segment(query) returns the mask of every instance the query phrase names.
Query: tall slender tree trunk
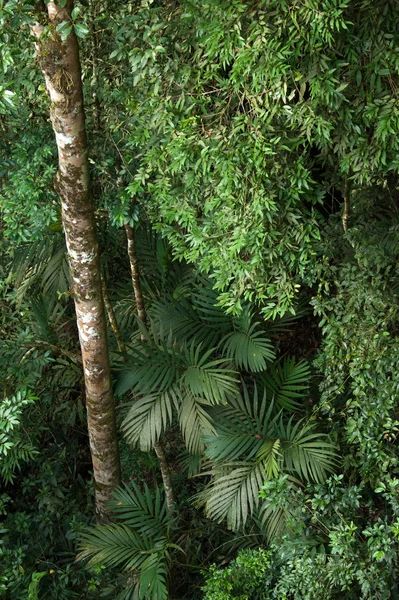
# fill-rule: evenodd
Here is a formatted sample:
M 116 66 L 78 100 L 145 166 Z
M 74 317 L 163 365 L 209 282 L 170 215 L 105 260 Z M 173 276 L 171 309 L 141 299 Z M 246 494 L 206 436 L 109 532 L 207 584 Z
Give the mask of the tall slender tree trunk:
M 62 221 L 67 245 L 85 380 L 88 428 L 96 492 L 96 514 L 100 520 L 106 518 L 108 513 L 107 503 L 114 489 L 120 482 L 120 465 L 116 431 L 115 412 L 111 383 L 106 326 L 100 274 L 94 207 L 90 186 L 88 158 L 78 43 L 73 30 L 63 42 L 56 30 L 57 25 L 72 18 L 73 0 L 68 0 L 64 8 L 54 2 L 36 4 L 38 23 L 32 26 L 32 32 L 36 38 L 36 48 L 39 63 L 45 78 L 50 100 L 50 114 L 58 148 L 59 166 L 56 181 L 56 188 L 62 202 Z

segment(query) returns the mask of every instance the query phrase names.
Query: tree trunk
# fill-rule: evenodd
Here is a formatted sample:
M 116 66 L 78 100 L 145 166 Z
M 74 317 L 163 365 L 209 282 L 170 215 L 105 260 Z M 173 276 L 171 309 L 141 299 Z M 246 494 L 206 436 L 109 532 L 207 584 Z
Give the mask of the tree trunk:
M 56 188 L 62 202 L 62 221 L 67 245 L 85 380 L 88 428 L 96 492 L 96 515 L 101 520 L 108 516 L 107 503 L 114 489 L 120 482 L 120 465 L 116 430 L 115 411 L 111 383 L 105 316 L 101 285 L 94 207 L 90 189 L 88 157 L 78 43 L 73 30 L 63 42 L 55 29 L 60 23 L 71 20 L 73 0 L 68 0 L 64 9 L 53 1 L 46 4 L 39 2 L 36 6 L 39 13 L 38 23 L 32 26 L 39 63 L 44 75 L 50 99 L 50 114 L 58 148 L 59 166 L 56 181 Z
M 141 288 L 138 263 L 136 252 L 134 230 L 130 225 L 126 224 L 125 226 L 128 242 L 128 252 L 130 263 L 132 283 L 135 297 L 138 315 L 141 321 L 146 324 L 146 314 L 143 296 Z M 157 441 L 154 445 L 154 449 L 160 466 L 161 474 L 164 486 L 167 503 L 167 508 L 170 512 L 174 510 L 175 502 L 174 493 L 168 463 L 161 442 Z
M 131 272 L 132 283 L 134 291 L 138 317 L 145 325 L 146 321 L 146 315 L 140 281 L 138 264 L 135 246 L 134 229 L 127 223 L 125 227 L 128 243 L 128 250 Z
M 160 441 L 154 442 L 154 450 L 158 459 L 160 467 L 166 498 L 167 506 L 167 510 L 171 513 L 174 509 L 175 505 L 175 501 L 173 487 L 172 485 L 169 467 L 164 450 Z

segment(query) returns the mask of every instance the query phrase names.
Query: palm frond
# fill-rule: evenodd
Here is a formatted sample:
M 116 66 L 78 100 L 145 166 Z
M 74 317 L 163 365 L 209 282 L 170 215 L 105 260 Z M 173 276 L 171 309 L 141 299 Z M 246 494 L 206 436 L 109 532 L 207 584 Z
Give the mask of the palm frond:
M 200 279 L 195 291 L 192 295 L 192 302 L 195 309 L 200 316 L 201 320 L 211 326 L 222 335 L 232 329 L 232 324 L 231 317 L 224 312 L 222 308 L 218 304 L 218 294 L 212 287 L 211 282 L 205 278 Z
M 273 417 L 273 402 L 268 402 L 266 390 L 260 397 L 255 386 L 252 397 L 244 385 L 243 395 L 232 398 L 227 406 L 219 406 L 213 409 L 214 427 L 216 432 L 203 437 L 206 445 L 205 455 L 212 467 L 206 474 L 211 475 L 212 480 L 200 497 L 210 517 L 220 521 L 227 517 L 229 526 L 235 529 L 244 525 L 248 516 L 256 507 L 260 487 L 265 479 L 273 479 L 284 472 L 303 480 L 321 482 L 337 465 L 337 456 L 335 448 L 326 434 L 318 433 L 314 424 L 307 424 L 302 420 L 295 423 L 293 417 L 287 421 L 282 410 Z M 273 515 L 270 527 L 276 527 L 278 517 Z
M 122 423 L 122 429 L 128 442 L 133 445 L 139 445 L 142 450 L 147 451 L 151 449 L 153 445 L 172 422 L 174 409 L 177 405 L 180 398 L 180 387 L 177 385 L 172 385 L 166 390 L 158 394 L 149 394 L 133 400 L 131 406 Z
M 179 422 L 184 441 L 189 452 L 196 455 L 200 455 L 204 449 L 204 445 L 201 439 L 210 432 L 214 432 L 213 422 L 211 417 L 205 406 L 210 404 L 201 398 L 196 397 L 192 393 L 187 392 L 182 399 L 179 414 Z
M 139 534 L 123 524 L 109 524 L 105 525 L 99 525 L 81 532 L 77 560 L 82 560 L 89 559 L 88 565 L 102 564 L 106 566 L 119 566 L 125 569 L 136 569 L 140 567 L 153 547 L 153 540 L 143 534 Z
M 166 586 L 166 569 L 165 560 L 162 551 L 151 553 L 142 564 L 141 571 L 139 594 L 140 599 L 165 600 L 168 598 L 168 594 Z
M 274 537 L 281 534 L 286 527 L 287 519 L 292 516 L 291 512 L 286 507 L 278 506 L 272 506 L 266 502 L 260 503 L 259 514 L 261 518 L 262 529 L 265 531 L 266 537 L 269 541 Z
M 238 383 L 237 372 L 230 368 L 230 362 L 224 358 L 208 360 L 213 352 L 213 348 L 203 353 L 201 344 L 197 345 L 193 342 L 190 346 L 183 347 L 186 368 L 181 381 L 191 392 L 195 396 L 202 396 L 212 403 L 224 403 L 231 396 L 235 396 L 238 392 Z
M 150 311 L 151 317 L 161 325 L 166 333 L 171 332 L 174 338 L 182 342 L 189 342 L 195 338 L 197 343 L 203 343 L 205 348 L 209 348 L 215 346 L 220 340 L 222 333 L 212 325 L 204 321 L 187 298 L 181 297 L 177 300 L 172 297 L 167 300 L 159 300 L 152 303 Z
M 130 365 L 123 365 L 123 369 L 117 375 L 115 389 L 115 394 L 120 395 L 131 389 L 141 394 L 146 394 L 161 393 L 178 381 L 180 376 L 183 363 L 181 353 L 173 345 L 166 342 L 154 343 L 142 343 L 133 348 L 129 357 Z
M 181 453 L 179 457 L 179 463 L 182 470 L 187 472 L 187 477 L 192 478 L 200 472 L 203 455 L 201 454 L 192 454 L 185 449 Z
M 20 302 L 25 295 L 34 285 L 36 292 L 39 288 L 46 295 L 50 295 L 55 296 L 57 291 L 61 293 L 68 291 L 70 285 L 69 270 L 64 239 L 61 233 L 56 233 L 39 240 L 30 243 L 22 244 L 17 248 L 11 268 L 11 275 L 15 282 L 17 290 L 17 298 Z
M 168 530 L 174 519 L 166 510 L 166 500 L 157 487 L 154 498 L 149 488 L 145 484 L 143 493 L 135 483 L 132 490 L 126 487 L 117 489 L 114 494 L 114 499 L 111 503 L 111 511 L 122 524 L 97 525 L 87 529 L 80 534 L 77 560 L 88 560 L 89 565 L 101 565 L 119 567 L 128 572 L 133 580 L 133 585 L 129 585 L 121 594 L 120 598 L 159 600 L 166 600 L 168 596 L 166 585 L 166 560 L 169 547 L 175 545 L 169 543 L 167 538 Z
M 315 432 L 315 424 L 305 423 L 303 419 L 294 424 L 292 418 L 285 425 L 281 419 L 278 428 L 278 433 L 282 442 L 282 446 L 284 457 L 284 470 L 297 475 L 302 479 L 309 481 L 314 481 L 319 483 L 325 480 L 328 474 L 334 471 L 338 463 L 338 457 L 335 446 L 331 442 L 326 434 Z
M 246 462 L 241 462 L 237 464 L 231 462 L 227 465 L 228 473 L 221 476 L 216 476 L 209 486 L 205 489 L 200 498 L 200 504 L 205 501 L 206 505 L 205 509 L 208 516 L 218 522 L 227 519 L 227 524 L 230 529 L 237 530 L 246 523 L 248 516 L 257 507 L 259 491 L 265 478 L 265 473 L 262 463 Z
M 275 401 L 280 407 L 291 410 L 297 409 L 299 405 L 298 399 L 305 397 L 309 390 L 310 368 L 307 362 L 303 359 L 297 362 L 294 357 L 288 358 L 287 357 L 282 360 L 277 361 L 268 371 L 260 375 L 259 380 L 267 392 L 269 397 Z
M 267 403 L 266 393 L 259 399 L 258 391 L 255 386 L 252 397 L 244 384 L 243 394 L 231 399 L 228 405 L 219 407 L 214 410 L 213 416 L 215 424 L 215 433 L 205 437 L 204 441 L 207 446 L 205 453 L 206 457 L 213 461 L 233 461 L 242 457 L 253 458 L 260 450 L 266 436 L 274 431 L 274 422 L 271 418 L 274 403 Z
M 137 571 L 137 577 L 139 581 L 139 597 L 154 600 L 166 600 L 167 596 L 165 581 L 166 577 L 165 553 L 167 548 L 167 541 L 163 536 L 155 540 L 142 533 L 140 535 L 125 525 L 112 524 L 110 525 L 100 525 L 80 533 L 79 552 L 76 560 L 89 560 L 88 564 L 92 566 L 100 564 L 107 566 L 120 567 L 127 571 Z
M 275 355 L 271 341 L 263 332 L 257 329 L 259 324 L 256 322 L 252 323 L 252 314 L 248 307 L 244 307 L 244 310 L 235 324 L 235 331 L 227 334 L 222 340 L 220 345 L 224 354 L 229 358 L 234 360 L 237 366 L 251 372 L 258 372 L 266 369 L 266 362 L 275 360 Z
M 118 488 L 113 495 L 113 499 L 110 503 L 110 509 L 115 518 L 123 522 L 123 524 L 131 527 L 139 533 L 154 537 L 161 536 L 164 532 L 172 523 L 174 519 L 170 513 L 167 513 L 167 506 L 166 499 L 158 486 L 155 489 L 155 497 L 145 482 L 143 493 L 140 489 L 137 484 L 133 482 L 131 490 L 126 486 Z
M 70 279 L 68 259 L 65 247 L 62 246 L 55 250 L 53 256 L 51 257 L 43 271 L 42 278 L 43 293 L 46 295 L 54 296 L 58 293 L 66 293 L 70 288 Z

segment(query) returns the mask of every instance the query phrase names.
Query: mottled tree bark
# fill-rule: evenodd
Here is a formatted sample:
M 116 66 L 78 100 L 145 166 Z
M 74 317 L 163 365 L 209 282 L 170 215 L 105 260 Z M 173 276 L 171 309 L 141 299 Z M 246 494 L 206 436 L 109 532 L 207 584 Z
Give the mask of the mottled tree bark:
M 35 37 L 38 60 L 45 78 L 47 90 L 50 98 L 50 114 L 58 148 L 59 166 L 56 181 L 56 188 L 62 202 L 62 221 L 67 245 L 85 380 L 88 427 L 96 493 L 96 514 L 100 520 L 106 518 L 108 513 L 107 503 L 114 489 L 120 482 L 120 465 L 116 429 L 114 402 L 112 392 L 109 362 L 105 316 L 101 285 L 94 208 L 90 187 L 88 158 L 78 44 L 73 30 L 64 42 L 56 30 L 57 25 L 70 20 L 74 0 L 68 0 L 64 8 L 53 2 L 37 4 L 38 22 L 30 28 Z

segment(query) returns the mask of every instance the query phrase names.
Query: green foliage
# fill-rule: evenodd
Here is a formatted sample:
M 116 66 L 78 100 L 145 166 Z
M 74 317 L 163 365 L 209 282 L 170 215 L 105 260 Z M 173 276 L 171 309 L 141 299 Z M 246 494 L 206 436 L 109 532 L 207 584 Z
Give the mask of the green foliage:
M 229 406 L 217 408 L 214 415 L 214 434 L 205 438 L 206 447 L 205 456 L 210 460 L 212 480 L 200 495 L 201 503 L 205 503 L 207 513 L 210 517 L 220 521 L 226 518 L 230 528 L 237 530 L 244 526 L 248 518 L 257 509 L 259 492 L 264 480 L 276 477 L 283 471 L 304 481 L 322 481 L 336 465 L 336 456 L 334 446 L 325 434 L 316 433 L 314 424 L 305 423 L 301 420 L 295 423 L 293 417 L 289 418 L 279 411 L 273 418 L 273 402 L 268 399 L 265 392 L 261 398 L 256 389 L 251 396 L 245 387 L 243 396 L 230 400 Z
M 131 14 L 126 6 L 119 11 L 114 32 L 113 60 L 115 73 L 128 63 L 132 73 L 123 78 L 129 145 L 137 150 L 131 163 L 138 170 L 128 187 L 133 198 L 145 205 L 157 229 L 170 240 L 175 256 L 197 264 L 203 272 L 210 273 L 222 304 L 235 314 L 242 308 L 242 299 L 260 301 L 268 315 L 276 315 L 289 309 L 300 285 L 313 280 L 312 266 L 320 241 L 321 203 L 327 206 L 331 187 L 342 190 L 346 173 L 360 186 L 384 177 L 396 168 L 398 143 L 394 130 L 398 117 L 393 82 L 397 79 L 396 32 L 398 17 L 394 2 L 379 1 L 372 7 L 367 0 L 355 4 L 342 0 L 308 4 L 242 1 L 232 3 L 211 1 L 203 6 L 187 0 L 175 6 L 144 3 Z
M 269 579 L 267 572 L 269 565 L 269 555 L 263 550 L 255 551 L 242 551 L 234 561 L 225 569 L 217 569 L 215 565 L 210 569 L 207 575 L 206 585 L 203 589 L 205 593 L 204 600 L 231 600 L 235 599 L 240 600 L 267 600 L 271 598 L 267 590 Z
M 146 598 L 160 600 L 167 598 L 166 579 L 166 563 L 169 549 L 176 546 L 168 541 L 170 527 L 174 518 L 166 513 L 166 500 L 162 498 L 157 487 L 154 500 L 149 489 L 146 485 L 142 494 L 138 486 L 134 485 L 133 491 L 127 488 L 117 490 L 114 494 L 114 500 L 111 504 L 111 509 L 116 518 L 121 524 L 100 525 L 80 534 L 80 552 L 78 556 L 79 561 L 90 558 L 90 565 L 100 564 L 118 566 L 129 574 L 132 581 L 123 597 L 130 598 L 133 591 L 137 593 L 139 599 Z
M 37 398 L 31 393 L 25 390 L 21 390 L 11 399 L 5 398 L 1 401 L 0 408 L 0 474 L 5 483 L 11 483 L 15 478 L 15 471 L 21 468 L 21 463 L 31 460 L 37 453 L 34 446 L 24 433 L 21 426 L 21 416 L 25 406 L 34 402 Z
M 267 549 L 242 553 L 225 569 L 213 568 L 205 588 L 206 600 L 273 598 L 373 600 L 398 597 L 397 568 L 399 519 L 397 382 L 398 358 L 398 180 L 398 10 L 394 0 L 316 0 L 309 2 L 247 0 L 167 3 L 102 1 L 97 3 L 75 2 L 71 21 L 58 26 L 64 38 L 73 27 L 80 40 L 92 177 L 104 271 L 108 275 L 111 297 L 128 349 L 125 365 L 114 351 L 116 388 L 122 395 L 134 388 L 122 426 L 130 442 L 148 450 L 159 437 L 167 438 L 174 484 L 178 491 L 179 521 L 168 522 L 159 491 L 133 487 L 114 508 L 121 521 L 92 535 L 94 557 L 111 548 L 107 562 L 137 560 L 142 596 L 149 583 L 153 596 L 165 597 L 168 578 L 183 583 L 175 595 L 199 594 L 195 573 L 214 560 L 225 566 L 238 547 L 259 546 L 266 537 Z M 0 594 L 8 600 L 38 596 L 42 598 L 114 597 L 127 582 L 114 571 L 85 573 L 74 561 L 76 534 L 89 519 L 92 498 L 78 350 L 58 201 L 53 187 L 56 165 L 55 146 L 48 118 L 48 100 L 28 33 L 34 3 L 11 0 L 0 4 L 0 325 L 0 383 L 5 392 L 0 408 L 0 460 L 5 489 L 0 502 L 3 519 Z M 115 227 L 138 224 L 138 252 L 149 323 L 145 341 L 139 340 L 123 236 Z M 155 457 L 129 453 L 124 447 L 126 478 L 154 479 Z M 317 318 L 292 326 L 300 287 L 311 300 Z M 238 529 L 236 537 L 194 509 L 188 500 L 198 493 L 211 517 Z M 174 552 L 172 537 L 186 552 L 184 566 L 166 557 Z M 338 443 L 343 473 L 324 481 L 329 470 L 335 467 Z M 316 378 L 301 357 L 317 352 Z M 14 391 L 30 389 L 39 400 L 28 403 Z M 322 338 L 306 346 L 318 322 Z M 343 208 L 350 208 L 345 232 L 341 220 Z M 122 591 L 128 598 L 141 592 L 133 586 Z M 185 479 L 202 468 L 206 478 Z

